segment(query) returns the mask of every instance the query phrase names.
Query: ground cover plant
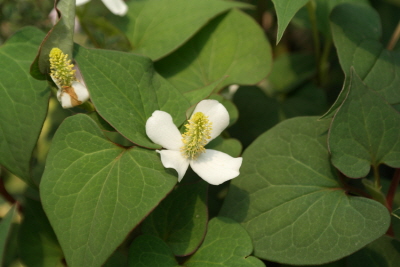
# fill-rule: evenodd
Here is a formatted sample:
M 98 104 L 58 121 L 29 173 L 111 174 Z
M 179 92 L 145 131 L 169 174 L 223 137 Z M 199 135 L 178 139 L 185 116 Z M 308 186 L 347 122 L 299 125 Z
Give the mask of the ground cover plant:
M 400 0 L 259 0 L 237 1 L 211 0 L 97 0 L 21 1 L 1 0 L 0 5 L 0 186 L 0 261 L 3 266 L 68 266 L 72 267 L 121 266 L 199 267 L 218 266 L 329 266 L 398 267 L 400 262 L 400 78 Z

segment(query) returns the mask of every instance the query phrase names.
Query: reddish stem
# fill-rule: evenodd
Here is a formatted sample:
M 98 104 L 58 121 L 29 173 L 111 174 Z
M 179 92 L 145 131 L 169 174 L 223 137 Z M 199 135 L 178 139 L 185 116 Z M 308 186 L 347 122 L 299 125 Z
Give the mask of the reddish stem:
M 393 202 L 397 187 L 398 187 L 400 180 L 400 169 L 396 169 L 387 194 L 386 199 L 386 203 L 387 201 L 389 211 L 392 212 Z

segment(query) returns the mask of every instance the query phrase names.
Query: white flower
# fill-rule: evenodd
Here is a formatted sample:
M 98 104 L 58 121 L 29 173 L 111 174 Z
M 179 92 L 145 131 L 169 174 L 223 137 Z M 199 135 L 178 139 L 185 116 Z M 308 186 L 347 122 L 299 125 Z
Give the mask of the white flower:
M 125 15 L 127 12 L 128 8 L 126 4 L 123 0 L 102 0 L 102 1 L 105 5 L 113 14 L 121 16 Z M 91 0 L 76 0 L 76 6 L 79 6 L 85 4 Z
M 174 168 L 178 173 L 178 181 L 181 181 L 189 166 L 203 179 L 209 183 L 214 185 L 218 185 L 239 175 L 239 169 L 242 163 L 242 157 L 234 158 L 222 152 L 210 149 L 205 149 L 204 146 L 219 135 L 229 124 L 229 115 L 224 106 L 215 100 L 202 100 L 196 107 L 187 125 L 185 133 L 181 135 L 178 129 L 174 124 L 172 118 L 168 113 L 158 110 L 153 113 L 146 123 L 146 132 L 149 138 L 155 143 L 163 146 L 167 150 L 156 150 L 160 153 L 163 166 L 167 168 Z
M 50 66 L 50 76 L 58 88 L 57 94 L 57 98 L 61 104 L 64 109 L 74 107 L 80 105 L 85 102 L 89 99 L 89 93 L 87 88 L 84 83 L 79 81 L 76 76 L 76 67 L 70 62 L 72 61 L 68 59 L 68 55 L 63 53 L 59 48 L 53 48 L 50 52 L 49 56 Z

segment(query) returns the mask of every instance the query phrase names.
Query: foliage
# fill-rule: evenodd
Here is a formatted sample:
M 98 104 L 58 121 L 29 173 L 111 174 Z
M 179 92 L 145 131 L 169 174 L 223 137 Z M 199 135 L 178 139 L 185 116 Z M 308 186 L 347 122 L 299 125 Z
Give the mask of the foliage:
M 210 0 L 127 0 L 128 12 L 121 16 L 112 14 L 100 0 L 94 0 L 77 7 L 74 0 L 57 0 L 54 24 L 46 17 L 54 7 L 45 1 L 0 1 L 1 16 L 0 57 L 0 192 L 2 198 L 0 213 L 0 261 L 3 266 L 72 266 L 172 266 L 202 267 L 213 266 L 337 266 L 396 267 L 400 259 L 400 113 L 400 6 L 398 0 L 301 0 L 250 0 L 246 1 Z M 63 63 L 75 65 L 69 74 L 90 93 L 90 100 L 63 111 L 59 103 L 62 92 L 72 98 L 80 94 L 74 84 L 59 86 L 50 75 L 49 53 L 55 46 L 69 56 Z M 187 160 L 182 152 L 169 148 L 169 139 L 183 134 L 197 145 L 190 159 L 191 166 L 179 183 L 177 171 L 182 164 L 165 157 L 167 153 L 178 153 L 180 162 Z M 224 178 L 225 170 L 234 170 L 229 159 L 237 158 L 240 174 L 228 182 L 215 186 L 199 178 L 210 173 Z M 173 118 L 148 132 L 148 122 L 156 110 Z M 190 117 L 199 103 L 210 103 L 219 108 L 206 116 Z M 215 159 L 204 161 L 203 151 L 224 151 Z M 224 118 L 224 123 L 211 121 L 215 114 Z M 163 147 L 151 141 L 163 137 Z M 192 133 L 200 140 L 189 138 Z

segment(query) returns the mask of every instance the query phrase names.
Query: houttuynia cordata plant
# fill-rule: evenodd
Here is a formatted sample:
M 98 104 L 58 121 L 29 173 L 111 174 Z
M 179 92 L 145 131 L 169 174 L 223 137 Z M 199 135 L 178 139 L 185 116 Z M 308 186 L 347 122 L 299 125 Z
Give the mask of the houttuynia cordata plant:
M 400 0 L 31 0 L 1 0 L 0 8 L 0 266 L 37 267 L 260 267 L 265 266 L 400 267 Z

